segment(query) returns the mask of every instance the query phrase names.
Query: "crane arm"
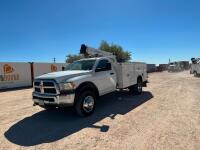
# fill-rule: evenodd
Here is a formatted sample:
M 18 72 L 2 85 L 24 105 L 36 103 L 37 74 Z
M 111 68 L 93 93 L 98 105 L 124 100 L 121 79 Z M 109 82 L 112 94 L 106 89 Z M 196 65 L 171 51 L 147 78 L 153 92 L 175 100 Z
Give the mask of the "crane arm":
M 96 48 L 89 47 L 84 44 L 81 45 L 80 54 L 82 54 L 86 57 L 107 57 L 111 59 L 115 62 L 116 62 L 116 58 L 115 55 L 112 54 L 112 53 L 104 51 L 99 49 L 94 49 Z

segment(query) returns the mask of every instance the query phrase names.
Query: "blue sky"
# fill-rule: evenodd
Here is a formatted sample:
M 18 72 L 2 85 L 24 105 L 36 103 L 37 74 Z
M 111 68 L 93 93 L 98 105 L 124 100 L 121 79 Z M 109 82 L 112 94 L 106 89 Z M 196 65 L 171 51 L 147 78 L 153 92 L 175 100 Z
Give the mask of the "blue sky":
M 132 51 L 132 61 L 144 61 L 148 63 L 167 63 L 169 58 L 172 60 L 188 60 L 192 57 L 200 56 L 200 1 L 196 0 L 97 0 L 10 0 L 0 0 L 0 61 L 22 61 L 27 62 L 31 61 L 44 62 L 52 62 L 54 56 L 58 62 L 64 62 L 66 54 L 75 54 L 79 52 L 80 46 L 83 42 L 93 47 L 98 47 L 101 40 L 106 40 L 111 43 L 116 43 L 122 45 L 127 50 Z

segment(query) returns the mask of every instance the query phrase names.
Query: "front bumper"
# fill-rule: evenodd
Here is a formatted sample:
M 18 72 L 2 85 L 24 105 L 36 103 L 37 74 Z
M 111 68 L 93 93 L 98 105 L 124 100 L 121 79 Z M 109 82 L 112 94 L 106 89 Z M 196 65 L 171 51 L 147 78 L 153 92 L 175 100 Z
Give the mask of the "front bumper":
M 64 94 L 56 95 L 42 94 L 35 92 L 33 92 L 32 97 L 34 99 L 32 99 L 34 103 L 34 105 L 38 105 L 42 106 L 47 105 L 64 106 L 72 106 L 74 104 L 75 94 L 75 93 Z

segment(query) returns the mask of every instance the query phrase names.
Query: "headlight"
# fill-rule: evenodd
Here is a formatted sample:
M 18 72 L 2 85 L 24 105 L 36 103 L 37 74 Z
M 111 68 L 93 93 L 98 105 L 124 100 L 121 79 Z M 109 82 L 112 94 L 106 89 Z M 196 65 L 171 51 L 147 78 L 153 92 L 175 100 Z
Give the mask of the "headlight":
M 61 86 L 61 90 L 72 90 L 76 88 L 76 85 L 72 82 L 66 82 L 68 83 L 63 83 Z

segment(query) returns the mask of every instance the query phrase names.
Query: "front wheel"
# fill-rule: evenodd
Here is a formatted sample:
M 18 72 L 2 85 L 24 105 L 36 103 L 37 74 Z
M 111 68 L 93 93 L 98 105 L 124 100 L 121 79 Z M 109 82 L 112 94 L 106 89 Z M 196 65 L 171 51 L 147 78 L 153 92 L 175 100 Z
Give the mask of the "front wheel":
M 76 113 L 80 116 L 88 116 L 92 114 L 94 112 L 95 108 L 96 101 L 96 97 L 94 93 L 90 91 L 84 91 L 82 92 L 78 95 L 76 99 L 75 106 L 74 105 Z

